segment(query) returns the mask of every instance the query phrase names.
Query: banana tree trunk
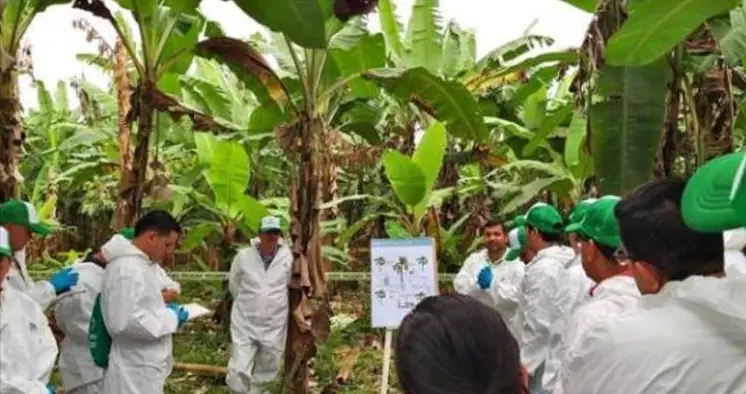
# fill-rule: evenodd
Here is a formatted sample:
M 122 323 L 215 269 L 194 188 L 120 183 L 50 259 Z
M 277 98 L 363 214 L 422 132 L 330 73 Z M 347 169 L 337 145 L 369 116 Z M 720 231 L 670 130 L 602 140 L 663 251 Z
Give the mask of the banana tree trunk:
M 18 183 L 22 180 L 18 168 L 19 157 L 21 153 L 23 136 L 22 129 L 21 107 L 18 90 L 18 78 L 17 73 L 8 54 L 0 50 L 0 202 L 13 198 L 17 195 Z
M 118 120 L 119 160 L 120 173 L 119 190 L 126 190 L 127 186 L 131 183 L 132 171 L 132 155 L 130 145 L 130 124 L 128 117 L 131 107 L 131 88 L 129 78 L 127 71 L 127 57 L 126 50 L 120 37 L 116 42 L 115 51 L 114 78 L 117 94 Z M 128 199 L 118 198 L 116 204 L 114 218 L 114 229 L 117 231 L 130 225 L 128 218 L 129 214 L 127 208 Z
M 315 354 L 319 343 L 324 341 L 329 335 L 331 311 L 326 293 L 325 273 L 321 253 L 320 204 L 322 188 L 321 164 L 319 146 L 325 131 L 324 122 L 320 119 L 302 114 L 295 126 L 294 132 L 301 144 L 291 147 L 297 158 L 297 173 L 290 186 L 291 213 L 291 234 L 294 259 L 293 279 L 289 289 L 290 310 L 288 332 L 285 354 L 285 392 L 304 394 L 308 392 L 309 371 L 308 362 Z M 321 301 L 317 306 L 315 312 L 311 310 L 311 297 Z
M 129 226 L 133 223 L 140 210 L 144 192 L 149 155 L 149 144 L 154 125 L 153 86 L 147 81 L 140 85 L 137 104 L 138 120 L 138 126 L 137 139 L 134 154 L 132 161 L 132 168 L 124 188 L 119 191 L 123 206 L 116 214 L 121 215 L 121 220 Z

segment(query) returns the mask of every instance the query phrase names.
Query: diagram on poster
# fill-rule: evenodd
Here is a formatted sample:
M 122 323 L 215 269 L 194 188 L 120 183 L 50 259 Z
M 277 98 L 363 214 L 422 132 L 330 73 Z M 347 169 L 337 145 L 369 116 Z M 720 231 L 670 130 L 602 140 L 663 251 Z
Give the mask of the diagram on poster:
M 413 309 L 421 300 L 438 292 L 436 271 L 434 242 L 432 238 L 412 238 L 408 239 L 371 239 L 371 291 L 372 327 L 381 328 L 398 328 L 405 315 Z

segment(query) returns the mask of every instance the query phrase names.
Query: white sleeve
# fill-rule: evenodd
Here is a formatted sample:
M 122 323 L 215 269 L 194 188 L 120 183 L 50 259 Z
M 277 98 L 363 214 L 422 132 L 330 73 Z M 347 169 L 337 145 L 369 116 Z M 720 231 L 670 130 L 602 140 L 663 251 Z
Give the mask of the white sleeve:
M 595 323 L 587 327 L 582 336 L 582 341 L 576 341 L 565 349 L 564 359 L 562 363 L 560 371 L 561 387 L 565 393 L 595 393 L 599 390 L 606 373 L 605 368 L 613 369 L 614 344 L 606 321 L 596 321 Z
M 524 268 L 521 266 L 515 266 L 505 270 L 503 274 L 496 273 L 492 283 L 489 289 L 489 293 L 498 310 L 508 310 L 516 308 L 520 301 L 521 290 L 524 277 Z M 521 263 L 503 262 L 503 264 L 519 264 Z
M 44 280 L 35 282 L 34 285 L 29 288 L 27 294 L 34 300 L 38 303 L 42 310 L 46 310 L 50 305 L 52 301 L 56 298 L 56 295 L 54 287 L 49 281 Z
M 107 279 L 102 292 L 102 313 L 107 330 L 112 337 L 121 336 L 141 340 L 153 340 L 175 333 L 178 327 L 178 319 L 175 313 L 164 305 L 156 310 L 150 310 L 144 306 L 144 295 L 145 283 L 141 270 L 133 270 L 125 272 L 119 270 L 118 275 L 113 275 L 115 280 Z
M 35 370 L 38 380 L 44 382 L 48 382 L 53 372 L 57 360 L 58 352 L 57 342 L 46 318 L 39 309 L 39 314 L 38 319 L 39 323 L 42 328 L 38 339 L 38 351 L 34 357 L 36 369 Z
M 13 370 L 12 361 L 6 358 L 0 358 L 0 394 L 49 394 L 49 390 L 47 388 L 47 383 L 41 381 L 25 379 Z
M 171 278 L 165 270 L 165 269 L 158 264 L 155 264 L 156 269 L 159 280 L 162 284 L 164 290 L 171 290 L 175 291 L 180 294 L 181 292 L 181 288 L 180 284 Z
M 239 286 L 239 282 L 241 278 L 241 271 L 242 257 L 245 251 L 239 251 L 232 261 L 231 265 L 228 279 L 228 283 L 229 291 L 234 298 L 237 296 Z
M 523 316 L 523 325 L 520 343 L 521 353 L 521 358 L 530 374 L 533 374 L 540 365 L 548 356 L 545 351 L 549 344 L 550 327 L 556 318 L 555 307 L 556 300 L 554 298 L 560 289 L 558 283 L 561 278 L 557 269 L 553 269 L 552 262 L 525 276 L 523 289 L 520 300 L 520 306 Z M 557 265 L 560 270 L 565 268 Z
M 477 280 L 478 270 L 481 269 L 480 265 L 481 262 L 479 257 L 479 253 L 472 253 L 465 261 L 454 279 L 453 285 L 456 292 L 465 295 L 473 295 L 478 292 L 483 290 L 477 286 Z

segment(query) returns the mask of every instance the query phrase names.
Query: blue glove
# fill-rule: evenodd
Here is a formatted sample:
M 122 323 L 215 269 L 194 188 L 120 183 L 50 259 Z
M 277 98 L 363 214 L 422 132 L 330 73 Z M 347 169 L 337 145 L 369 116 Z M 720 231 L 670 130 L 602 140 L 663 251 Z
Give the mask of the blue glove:
M 493 278 L 493 273 L 491 267 L 485 266 L 479 273 L 477 279 L 478 284 L 481 289 L 485 289 L 489 288 L 492 282 Z
M 56 391 L 53 385 L 52 384 L 48 384 L 47 386 L 47 390 L 48 388 L 50 394 L 56 394 Z
M 71 268 L 67 268 L 53 274 L 50 278 L 49 281 L 54 288 L 57 295 L 64 293 L 68 291 L 74 286 L 78 283 L 79 275 L 77 271 L 75 271 Z
M 167 308 L 171 309 L 176 315 L 178 320 L 178 326 L 180 327 L 188 320 L 189 316 L 189 312 L 187 311 L 177 303 L 169 303 L 168 305 L 167 303 Z

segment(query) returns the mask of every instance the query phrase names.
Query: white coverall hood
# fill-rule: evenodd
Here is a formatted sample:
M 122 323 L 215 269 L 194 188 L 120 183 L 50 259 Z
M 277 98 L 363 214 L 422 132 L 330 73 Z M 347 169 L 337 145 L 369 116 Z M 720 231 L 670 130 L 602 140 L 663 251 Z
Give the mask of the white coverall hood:
M 167 377 L 171 372 L 173 363 L 172 352 L 172 334 L 177 330 L 178 322 L 176 314 L 166 306 L 161 293 L 163 287 L 152 262 L 146 254 L 120 235 L 116 235 L 101 248 L 103 256 L 108 262 L 104 275 L 101 293 L 102 314 L 107 329 L 112 339 L 112 344 L 107 371 L 104 376 L 102 393 L 133 394 L 161 394 Z
M 37 303 L 26 294 L 11 288 L 3 289 L 0 299 L 0 356 L 0 393 L 49 394 L 47 386 L 54 367 L 58 351 L 56 341 L 48 325 L 48 321 Z
M 234 298 L 231 314 L 231 336 L 232 346 L 226 382 L 233 393 L 265 393 L 261 385 L 274 380 L 280 371 L 286 338 L 289 309 L 288 288 L 291 279 L 293 260 L 292 253 L 288 247 L 280 244 L 271 262 L 265 264 L 258 249 L 258 240 L 254 240 L 251 246 L 240 250 L 232 263 L 229 276 L 229 290 Z
M 737 276 L 746 275 L 746 256 L 744 256 L 743 250 L 746 245 L 746 229 L 740 228 L 723 232 L 724 246 L 724 268 L 727 276 Z
M 746 277 L 722 278 L 695 276 L 685 280 L 667 283 L 658 294 L 640 297 L 637 307 L 615 319 L 598 324 L 588 330 L 585 339 L 567 362 L 567 373 L 562 374 L 563 386 L 566 393 L 588 394 L 617 393 L 643 394 L 670 393 L 698 393 L 721 394 L 746 392 L 746 305 Z

